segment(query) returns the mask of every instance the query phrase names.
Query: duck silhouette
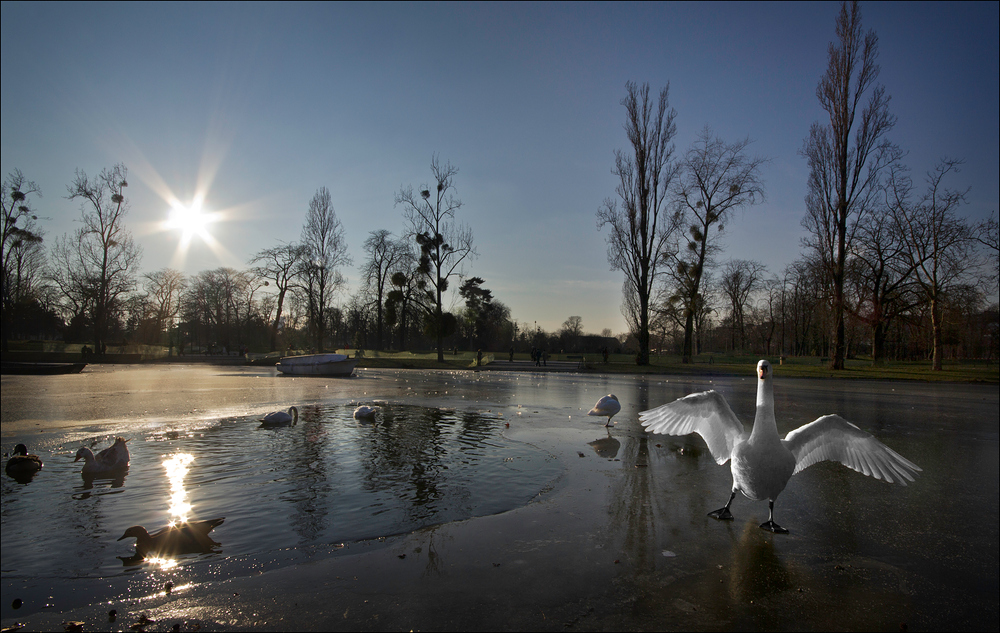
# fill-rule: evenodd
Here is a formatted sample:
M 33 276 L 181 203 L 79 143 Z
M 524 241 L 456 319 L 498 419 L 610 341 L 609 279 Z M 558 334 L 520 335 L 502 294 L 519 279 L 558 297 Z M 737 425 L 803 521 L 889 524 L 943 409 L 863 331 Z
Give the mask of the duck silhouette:
M 224 517 L 209 520 L 191 521 L 182 522 L 167 526 L 150 534 L 143 526 L 133 526 L 128 528 L 118 541 L 130 538 L 136 538 L 136 557 L 145 557 L 151 554 L 160 555 L 169 555 L 208 552 L 220 544 L 208 536 L 209 532 L 224 522 Z
M 32 475 L 43 467 L 43 462 L 37 455 L 29 454 L 26 445 L 22 444 L 17 444 L 14 449 L 12 454 L 8 460 L 5 468 L 8 475 L 17 479 Z

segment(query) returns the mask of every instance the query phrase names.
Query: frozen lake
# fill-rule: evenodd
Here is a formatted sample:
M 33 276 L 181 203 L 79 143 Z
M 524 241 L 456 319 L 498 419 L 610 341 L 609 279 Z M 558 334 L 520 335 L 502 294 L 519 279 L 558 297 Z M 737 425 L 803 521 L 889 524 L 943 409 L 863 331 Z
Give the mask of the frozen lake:
M 756 385 L 750 365 L 747 378 L 708 379 L 503 372 L 437 372 L 362 370 L 352 379 L 280 378 L 270 368 L 95 365 L 79 376 L 2 377 L 3 451 L 22 441 L 45 461 L 45 468 L 26 485 L 4 476 L 2 491 L 3 625 L 18 621 L 49 629 L 70 618 L 107 626 L 107 610 L 149 614 L 167 629 L 178 621 L 214 628 L 473 629 L 739 628 L 994 629 L 997 623 L 1000 456 L 998 452 L 998 394 L 995 386 L 885 382 L 784 380 L 776 367 L 775 394 L 779 433 L 835 411 L 925 469 L 909 487 L 885 484 L 835 464 L 819 464 L 794 477 L 776 503 L 776 519 L 792 533 L 774 536 L 755 527 L 767 517 L 767 504 L 736 497 L 732 524 L 705 517 L 729 498 L 730 469 L 716 465 L 699 437 L 671 438 L 646 434 L 637 423 L 637 412 L 708 387 L 721 391 L 746 425 L 752 421 Z M 122 565 L 132 541 L 115 541 L 130 524 L 158 527 L 170 519 L 171 485 L 162 461 L 179 452 L 193 456 L 181 483 L 195 518 L 227 517 L 211 535 L 221 544 L 213 553 L 187 555 L 168 565 Z M 124 480 L 84 482 L 71 458 L 80 445 L 108 445 L 116 434 L 131 438 L 132 466 Z M 606 393 L 615 393 L 624 406 L 611 433 L 585 412 Z M 259 415 L 294 404 L 301 410 L 298 426 L 269 430 L 256 428 Z M 350 416 L 356 403 L 383 405 L 377 422 L 360 423 Z M 178 589 L 165 596 L 160 589 L 169 579 Z

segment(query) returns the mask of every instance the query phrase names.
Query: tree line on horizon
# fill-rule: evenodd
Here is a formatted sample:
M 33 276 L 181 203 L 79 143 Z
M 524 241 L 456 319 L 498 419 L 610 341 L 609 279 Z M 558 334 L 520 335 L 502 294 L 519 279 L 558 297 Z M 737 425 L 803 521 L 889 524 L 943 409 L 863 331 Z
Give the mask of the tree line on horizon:
M 308 204 L 299 242 L 277 244 L 256 253 L 242 270 L 223 267 L 188 276 L 168 268 L 141 274 L 141 250 L 128 231 L 127 167 L 118 164 L 92 178 L 78 169 L 67 196 L 81 202 L 81 228 L 56 239 L 47 253 L 33 204 L 41 189 L 15 168 L 2 187 L 3 340 L 46 338 L 95 345 L 157 345 L 183 352 L 248 349 L 253 351 L 324 350 L 348 347 L 375 350 L 435 350 L 440 361 L 449 349 L 630 353 L 640 365 L 650 363 L 650 354 L 678 354 L 685 363 L 706 352 L 828 356 L 836 369 L 849 357 L 868 356 L 873 360 L 930 358 L 938 369 L 944 357 L 998 357 L 998 306 L 986 301 L 997 292 L 997 222 L 995 216 L 975 226 L 957 214 L 967 193 L 946 186 L 962 161 L 943 158 L 918 188 L 901 162 L 903 152 L 887 138 L 895 122 L 884 88 L 877 83 L 877 36 L 861 30 L 859 4 L 844 2 L 837 23 L 838 42 L 831 43 L 829 65 L 816 93 L 831 122 L 813 124 L 801 153 L 811 167 L 803 223 L 809 234 L 798 259 L 781 271 L 769 271 L 757 261 L 721 260 L 720 238 L 735 211 L 760 203 L 766 194 L 760 171 L 768 159 L 748 154 L 750 139 L 725 142 L 706 126 L 686 154 L 674 156 L 675 112 L 669 105 L 669 83 L 653 101 L 647 84 L 626 83 L 626 132 L 631 150 L 615 152 L 616 198 L 605 199 L 597 214 L 598 229 L 608 228 L 608 263 L 624 274 L 622 309 L 629 332 L 585 334 L 580 316 L 572 316 L 553 334 L 516 320 L 481 278 L 466 274 L 476 254 L 471 228 L 455 219 L 463 203 L 453 195 L 457 168 L 432 156 L 430 182 L 401 188 L 393 198 L 405 225 L 397 236 L 387 229 L 372 230 L 365 239 L 360 287 L 348 297 L 343 270 L 352 265 L 344 232 L 328 189 L 320 187 Z
M 957 213 L 968 192 L 949 188 L 948 177 L 958 171 L 962 161 L 945 157 L 926 174 L 924 191 L 915 185 L 902 161 L 905 152 L 888 138 L 897 118 L 889 111 L 890 97 L 878 82 L 878 38 L 874 31 L 862 31 L 859 2 L 843 2 L 836 24 L 837 41 L 829 44 L 828 65 L 815 93 L 830 121 L 813 123 L 800 153 L 810 166 L 802 225 L 808 232 L 799 258 L 779 274 L 767 275 L 761 263 L 741 260 L 720 261 L 719 240 L 734 211 L 762 203 L 765 191 L 760 169 L 769 159 L 749 154 L 750 138 L 729 142 L 715 136 L 707 125 L 687 152 L 674 157 L 675 110 L 669 106 L 669 83 L 654 102 L 647 84 L 626 83 L 626 134 L 631 148 L 616 151 L 617 198 L 607 198 L 597 213 L 598 230 L 607 228 L 608 262 L 624 274 L 622 311 L 637 340 L 637 364 L 648 364 L 651 349 L 669 347 L 690 364 L 697 353 L 719 349 L 721 341 L 708 339 L 718 319 L 730 333 L 724 349 L 829 356 L 832 369 L 843 369 L 846 358 L 865 353 L 877 364 L 888 358 L 929 357 L 940 371 L 945 353 L 997 357 L 997 307 L 984 305 L 997 288 L 997 224 L 995 216 L 975 226 Z M 954 335 L 956 322 L 965 336 Z M 758 333 L 751 346 L 750 328 Z M 723 263 L 722 277 L 714 276 Z

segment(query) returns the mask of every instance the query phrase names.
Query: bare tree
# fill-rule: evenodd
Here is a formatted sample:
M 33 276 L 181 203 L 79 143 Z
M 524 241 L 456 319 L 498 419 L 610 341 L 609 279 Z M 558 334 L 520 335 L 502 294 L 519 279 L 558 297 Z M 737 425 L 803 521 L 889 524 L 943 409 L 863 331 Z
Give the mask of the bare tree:
M 158 338 L 165 330 L 168 335 L 169 346 L 172 350 L 174 342 L 171 332 L 174 320 L 180 312 L 181 300 L 184 291 L 187 285 L 187 281 L 182 273 L 173 269 L 166 268 L 144 275 L 145 281 L 146 298 L 152 311 L 151 315 Z
M 71 239 L 62 241 L 56 250 L 62 250 L 61 262 L 68 267 L 66 279 L 74 288 L 74 293 L 88 296 L 93 323 L 94 341 L 97 353 L 102 353 L 105 346 L 109 323 L 119 308 L 119 300 L 135 287 L 136 270 L 141 258 L 141 248 L 135 244 L 124 220 L 130 206 L 123 193 L 127 183 L 127 169 L 123 164 L 102 171 L 93 181 L 82 170 L 77 170 L 74 182 L 68 187 L 69 199 L 82 199 L 82 228 L 78 229 Z
M 746 313 L 749 307 L 749 301 L 751 296 L 758 288 L 764 277 L 766 266 L 756 261 L 735 259 L 728 261 L 724 268 L 721 283 L 721 289 L 729 300 L 732 326 L 731 340 L 733 351 L 743 348 L 746 342 Z
M 836 25 L 838 41 L 830 44 L 828 67 L 815 92 L 822 107 L 830 116 L 829 124 L 813 123 L 802 153 L 807 159 L 810 171 L 806 201 L 807 213 L 802 224 L 812 235 L 809 245 L 817 251 L 833 282 L 833 315 L 836 331 L 832 367 L 843 370 L 845 354 L 844 287 L 846 262 L 857 227 L 857 222 L 876 202 L 883 170 L 901 156 L 900 150 L 885 137 L 897 121 L 888 108 L 890 99 L 882 85 L 875 83 L 880 70 L 876 62 L 878 55 L 878 38 L 873 30 L 862 34 L 860 9 L 857 1 L 843 3 Z
M 762 281 L 761 299 L 756 305 L 751 307 L 752 319 L 757 330 L 761 345 L 760 350 L 765 355 L 770 355 L 775 334 L 781 320 L 779 312 L 782 308 L 782 301 L 784 288 L 781 280 L 773 276 Z
M 639 86 L 631 81 L 626 84 L 627 95 L 620 103 L 626 108 L 627 118 L 624 127 L 631 147 L 629 151 L 616 150 L 613 173 L 620 179 L 616 191 L 622 203 L 621 207 L 611 198 L 606 198 L 596 215 L 598 231 L 608 225 L 608 260 L 612 269 L 625 273 L 622 311 L 638 340 L 637 365 L 649 364 L 650 313 L 658 280 L 662 275 L 669 255 L 671 239 L 678 225 L 676 216 L 669 211 L 668 194 L 677 170 L 672 141 L 676 131 L 676 111 L 668 106 L 669 84 L 661 90 L 657 104 L 650 102 L 648 83 Z
M 347 252 L 347 245 L 343 227 L 333 208 L 329 191 L 322 186 L 311 200 L 302 232 L 301 242 L 305 250 L 305 257 L 299 270 L 299 277 L 308 299 L 310 320 L 316 339 L 316 350 L 322 352 L 331 314 L 331 303 L 334 293 L 344 285 L 345 281 L 338 268 L 350 265 L 351 260 Z
M 909 311 L 917 303 L 917 296 L 912 292 L 914 264 L 907 255 L 907 249 L 902 230 L 887 210 L 880 209 L 866 215 L 860 220 L 851 256 L 847 262 L 846 279 L 848 288 L 854 291 L 855 298 L 845 300 L 845 309 L 871 327 L 872 364 L 876 366 L 883 364 L 885 357 L 885 345 L 890 327 L 894 320 Z
M 463 262 L 476 256 L 471 228 L 456 222 L 455 213 L 463 203 L 453 196 L 454 178 L 459 169 L 448 163 L 442 167 L 435 155 L 431 162 L 431 169 L 435 182 L 435 186 L 422 185 L 417 195 L 411 187 L 401 188 L 395 197 L 395 204 L 404 206 L 404 216 L 409 224 L 409 229 L 420 248 L 417 287 L 425 294 L 426 304 L 429 308 L 426 321 L 428 334 L 435 339 L 438 361 L 443 362 L 443 338 L 454 331 L 456 321 L 453 315 L 445 313 L 443 309 L 443 295 L 448 289 L 450 277 L 460 273 Z
M 986 277 L 987 284 L 992 283 L 992 289 L 996 289 L 998 280 L 1000 276 L 1000 236 L 998 236 L 998 223 L 995 210 L 990 217 L 977 224 L 975 228 L 975 239 L 987 249 L 986 265 L 988 270 Z
M 683 362 L 690 363 L 693 356 L 695 321 L 703 301 L 701 289 L 702 278 L 707 268 L 712 265 L 717 247 L 716 240 L 723 231 L 732 213 L 737 209 L 762 202 L 764 198 L 764 189 L 760 171 L 768 159 L 747 154 L 750 139 L 727 143 L 713 135 L 711 129 L 706 126 L 684 158 L 678 200 L 684 215 L 684 223 L 689 225 L 686 248 L 676 255 L 676 276 L 679 288 L 674 294 L 683 309 L 685 336 L 683 350 Z
M 253 271 L 255 275 L 266 280 L 265 286 L 273 282 L 277 295 L 274 317 L 271 321 L 269 344 L 270 351 L 277 350 L 277 334 L 281 322 L 286 296 L 288 292 L 293 286 L 297 274 L 303 266 L 306 250 L 304 246 L 292 243 L 259 251 L 249 262 L 256 265 Z
M 33 182 L 26 179 L 19 169 L 15 169 L 4 181 L 0 193 L 0 204 L 2 204 L 2 242 L 0 250 L 2 257 L 2 289 L 0 293 L 2 297 L 3 351 L 8 350 L 8 342 L 15 305 L 25 296 L 27 274 L 40 269 L 34 266 L 26 267 L 27 261 L 41 258 L 39 247 L 42 241 L 42 236 L 35 226 L 37 217 L 31 207 L 30 195 L 41 197 L 40 188 Z M 36 264 L 41 262 L 31 261 Z
M 382 229 L 371 232 L 363 245 L 368 255 L 368 259 L 362 268 L 364 282 L 372 297 L 375 305 L 376 319 L 376 343 L 379 350 L 384 350 L 383 331 L 385 322 L 384 315 L 384 303 L 388 293 L 392 274 L 396 272 L 402 259 L 406 256 L 406 246 L 393 238 L 390 231 Z
M 30 244 L 40 244 L 43 238 L 35 226 L 37 217 L 31 207 L 31 201 L 28 197 L 33 195 L 41 197 L 40 188 L 33 182 L 27 180 L 20 171 L 16 169 L 7 176 L 0 192 L 0 204 L 2 204 L 2 232 L 3 292 L 4 309 L 6 310 L 13 295 L 17 294 L 13 260 L 16 251 Z
M 943 185 L 944 177 L 957 169 L 961 161 L 944 159 L 926 177 L 927 191 L 912 201 L 912 182 L 902 169 L 894 169 L 890 181 L 892 209 L 907 245 L 906 255 L 914 269 L 917 281 L 930 307 L 933 343 L 932 361 L 934 370 L 942 370 L 942 305 L 949 292 L 964 284 L 969 267 L 969 253 L 973 236 L 968 223 L 955 215 L 955 211 L 965 200 L 966 191 L 947 190 Z

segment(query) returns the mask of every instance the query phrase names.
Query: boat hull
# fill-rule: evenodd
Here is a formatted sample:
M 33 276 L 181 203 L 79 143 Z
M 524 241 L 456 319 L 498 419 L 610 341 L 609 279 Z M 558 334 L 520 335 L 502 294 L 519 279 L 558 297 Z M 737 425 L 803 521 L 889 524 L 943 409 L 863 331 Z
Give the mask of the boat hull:
M 348 377 L 352 374 L 358 359 L 353 359 L 341 354 L 315 354 L 282 358 L 276 365 L 277 370 L 287 375 Z

